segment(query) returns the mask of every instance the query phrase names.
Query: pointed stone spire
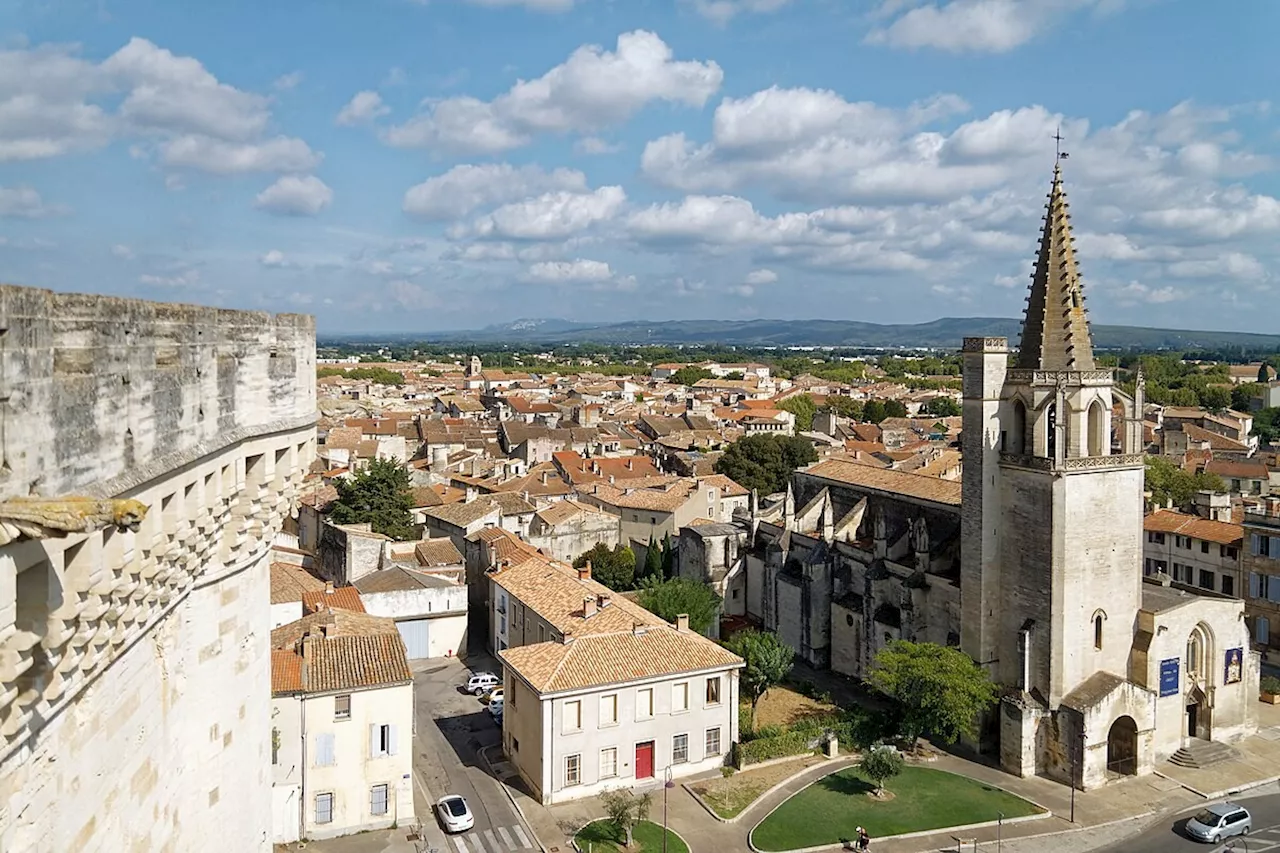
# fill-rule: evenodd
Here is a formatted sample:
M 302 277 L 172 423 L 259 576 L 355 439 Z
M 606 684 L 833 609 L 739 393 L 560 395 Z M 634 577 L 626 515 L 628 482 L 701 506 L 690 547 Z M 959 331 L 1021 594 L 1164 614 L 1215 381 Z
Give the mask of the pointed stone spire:
M 1060 164 L 1055 164 L 1044 227 L 1024 321 L 1017 366 L 1024 369 L 1060 370 L 1091 370 L 1095 367 L 1081 281 L 1076 264 L 1066 196 L 1062 184 Z

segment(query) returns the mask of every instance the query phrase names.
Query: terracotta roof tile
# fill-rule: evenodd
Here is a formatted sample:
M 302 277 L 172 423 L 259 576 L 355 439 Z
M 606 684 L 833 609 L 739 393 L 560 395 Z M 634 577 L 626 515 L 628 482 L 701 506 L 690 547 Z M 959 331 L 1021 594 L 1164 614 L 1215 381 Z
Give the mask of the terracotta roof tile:
M 270 604 L 280 604 L 302 602 L 306 593 L 325 590 L 325 582 L 300 566 L 275 560 L 270 566 Z
M 306 640 L 302 670 L 302 683 L 304 691 L 315 692 L 365 688 L 412 682 L 412 675 L 403 641 L 398 633 Z
M 960 506 L 961 484 L 957 481 L 949 481 L 917 474 L 887 469 L 836 459 L 829 459 L 806 469 L 803 473 L 812 476 L 892 494 L 898 494 L 939 503 Z
M 363 604 L 355 587 L 348 586 L 334 589 L 326 588 L 304 593 L 302 597 L 303 613 L 308 614 L 316 613 L 324 609 L 339 609 L 358 612 L 366 612 Z
M 558 631 L 567 636 L 579 637 L 599 633 L 630 631 L 634 625 L 666 625 L 658 616 L 627 600 L 595 580 L 580 580 L 576 569 L 537 554 L 518 565 L 510 566 L 491 575 L 493 582 L 534 611 Z M 604 607 L 597 606 L 594 615 L 585 616 L 584 601 L 587 597 L 597 598 L 601 596 L 608 602 Z
M 427 567 L 454 565 L 461 564 L 464 559 L 450 538 L 442 538 L 423 540 L 416 544 L 414 551 L 418 564 Z
M 272 649 L 271 654 L 271 678 L 273 694 L 293 693 L 302 692 L 302 657 L 292 650 Z
M 1224 522 L 1170 510 L 1162 510 L 1149 514 L 1144 519 L 1144 530 L 1155 532 L 1172 533 L 1223 545 L 1239 544 L 1243 538 L 1243 527 L 1239 524 Z

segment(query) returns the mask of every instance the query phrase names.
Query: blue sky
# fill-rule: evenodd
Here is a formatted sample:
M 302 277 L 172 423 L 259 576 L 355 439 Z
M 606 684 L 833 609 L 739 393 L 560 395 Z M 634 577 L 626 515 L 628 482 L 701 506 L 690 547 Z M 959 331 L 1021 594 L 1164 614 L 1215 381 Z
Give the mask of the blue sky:
M 1269 0 L 711 0 L 339 0 L 210 3 L 28 0 L 0 13 L 0 279 L 25 285 L 316 315 L 322 333 L 466 329 L 527 316 L 601 320 L 685 318 L 839 318 L 905 323 L 945 316 L 1015 316 L 1022 308 L 1060 125 L 1071 157 L 1064 165 L 1086 290 L 1095 322 L 1274 332 L 1280 238 L 1280 115 L 1270 102 L 1280 83 L 1271 35 L 1280 30 L 1280 5 Z

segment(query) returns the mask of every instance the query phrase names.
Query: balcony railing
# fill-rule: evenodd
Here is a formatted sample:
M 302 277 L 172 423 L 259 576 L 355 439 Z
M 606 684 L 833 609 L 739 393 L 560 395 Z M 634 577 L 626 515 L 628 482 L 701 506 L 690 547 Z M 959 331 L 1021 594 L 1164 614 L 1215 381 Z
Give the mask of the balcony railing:
M 1144 454 L 1116 454 L 1107 456 L 1069 457 L 1063 460 L 1060 468 L 1055 466 L 1055 460 L 1049 458 L 1029 455 L 1002 452 L 998 458 L 1001 464 L 1041 471 L 1076 471 L 1134 467 L 1139 467 L 1145 464 Z

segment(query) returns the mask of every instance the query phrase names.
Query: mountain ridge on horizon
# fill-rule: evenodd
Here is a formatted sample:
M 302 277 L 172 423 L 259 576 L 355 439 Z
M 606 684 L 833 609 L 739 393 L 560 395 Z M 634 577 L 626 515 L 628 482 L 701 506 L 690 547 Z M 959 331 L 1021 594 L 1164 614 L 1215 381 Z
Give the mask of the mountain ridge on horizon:
M 321 335 L 321 339 L 334 341 L 409 340 L 448 342 L 546 344 L 678 345 L 697 346 L 715 345 L 768 347 L 809 346 L 907 348 L 959 348 L 964 337 L 1008 337 L 1015 346 L 1021 331 L 1021 319 L 992 317 L 945 317 L 921 323 L 889 324 L 850 320 L 640 320 L 609 323 L 592 323 L 553 318 L 524 318 L 471 330 L 333 335 Z M 1280 334 L 1090 324 L 1095 348 L 1104 349 L 1208 349 L 1241 348 L 1280 350 Z

